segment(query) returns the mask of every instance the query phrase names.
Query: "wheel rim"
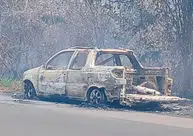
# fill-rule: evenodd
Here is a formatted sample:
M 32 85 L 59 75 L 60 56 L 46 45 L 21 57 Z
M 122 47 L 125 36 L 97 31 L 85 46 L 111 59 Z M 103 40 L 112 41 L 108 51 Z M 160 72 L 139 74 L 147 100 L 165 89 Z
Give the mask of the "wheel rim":
M 102 94 L 98 89 L 95 89 L 91 92 L 90 97 L 90 103 L 93 104 L 98 104 L 102 103 L 103 99 L 103 95 Z
M 33 95 L 33 90 L 34 92 L 32 85 L 28 84 L 25 85 L 27 86 L 26 89 L 27 89 L 26 94 L 28 98 L 31 98 Z

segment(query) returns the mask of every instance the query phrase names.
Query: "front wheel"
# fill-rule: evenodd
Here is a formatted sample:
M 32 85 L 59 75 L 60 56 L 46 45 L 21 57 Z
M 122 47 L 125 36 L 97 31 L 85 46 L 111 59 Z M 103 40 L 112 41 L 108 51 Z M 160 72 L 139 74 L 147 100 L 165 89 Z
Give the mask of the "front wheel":
M 91 90 L 89 94 L 88 95 L 88 102 L 92 105 L 96 105 L 105 104 L 106 100 L 105 93 L 99 89 L 98 88 L 94 88 L 96 89 Z
M 35 99 L 36 95 L 36 92 L 34 87 L 32 83 L 30 82 L 24 82 L 24 98 L 29 99 Z

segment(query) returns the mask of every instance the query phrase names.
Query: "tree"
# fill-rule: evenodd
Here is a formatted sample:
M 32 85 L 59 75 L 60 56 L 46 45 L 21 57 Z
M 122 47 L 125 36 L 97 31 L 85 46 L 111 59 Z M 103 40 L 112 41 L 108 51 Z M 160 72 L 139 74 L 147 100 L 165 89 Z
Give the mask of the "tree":
M 192 76 L 193 71 L 192 66 L 193 68 L 193 51 L 192 44 L 193 17 L 192 19 L 193 11 L 193 1 L 191 0 L 166 0 L 164 1 L 157 1 L 159 6 L 159 10 L 163 16 L 164 20 L 162 22 L 165 26 L 170 34 L 169 38 L 174 37 L 175 44 L 177 48 L 176 48 L 180 55 L 182 60 L 183 68 L 183 79 L 182 77 L 183 83 L 183 88 L 182 95 L 188 97 L 190 94 L 191 90 L 193 87 L 192 85 L 193 81 L 192 79 L 193 75 Z

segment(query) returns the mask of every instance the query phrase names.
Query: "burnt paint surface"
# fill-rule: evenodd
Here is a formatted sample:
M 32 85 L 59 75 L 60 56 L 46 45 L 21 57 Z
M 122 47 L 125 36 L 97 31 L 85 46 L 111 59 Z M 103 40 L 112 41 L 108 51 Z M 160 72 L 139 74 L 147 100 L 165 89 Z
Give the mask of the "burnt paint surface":
M 95 66 L 95 62 L 97 53 L 100 52 L 114 53 L 123 54 L 127 54 L 131 58 L 134 63 L 132 64 L 140 64 L 134 57 L 133 52 L 129 50 L 103 49 L 67 49 L 60 52 L 61 53 L 66 51 L 83 52 L 85 51 L 88 52 L 88 55 L 85 66 L 78 70 L 72 70 L 70 66 L 74 59 L 75 59 L 75 55 L 73 55 L 70 61 L 67 69 L 63 69 L 47 70 L 43 66 L 38 68 L 29 70 L 24 73 L 24 80 L 30 80 L 33 84 L 38 94 L 39 93 L 58 94 L 62 94 L 66 95 L 70 97 L 76 97 L 82 99 L 86 99 L 86 95 L 89 88 L 92 87 L 105 88 L 105 90 L 108 100 L 112 100 L 119 99 L 121 90 L 123 87 L 125 85 L 127 94 L 132 92 L 128 91 L 127 90 L 132 90 L 132 86 L 140 85 L 148 81 L 149 82 L 154 85 L 155 89 L 160 92 L 164 95 L 170 95 L 171 91 L 167 88 L 170 83 L 172 86 L 172 79 L 168 75 L 168 69 L 164 68 L 145 68 L 139 65 L 136 65 L 135 68 L 131 68 L 122 66 Z M 118 78 L 113 75 L 111 71 L 117 69 L 121 71 L 125 71 L 125 78 L 122 77 Z M 145 83 L 144 86 L 147 87 Z

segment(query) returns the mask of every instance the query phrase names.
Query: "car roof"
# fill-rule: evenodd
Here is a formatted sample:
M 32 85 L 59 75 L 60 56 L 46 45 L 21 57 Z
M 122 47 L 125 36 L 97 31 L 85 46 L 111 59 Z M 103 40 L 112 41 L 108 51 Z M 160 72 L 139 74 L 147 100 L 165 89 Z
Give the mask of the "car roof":
M 65 49 L 62 51 L 67 51 L 65 50 L 72 51 L 84 51 L 88 50 L 89 51 L 94 50 L 98 52 L 100 51 L 110 53 L 129 53 L 127 52 L 133 53 L 133 51 L 128 49 L 123 49 L 125 48 L 122 49 L 118 48 L 120 49 L 112 48 L 104 48 L 90 47 L 73 47 Z

